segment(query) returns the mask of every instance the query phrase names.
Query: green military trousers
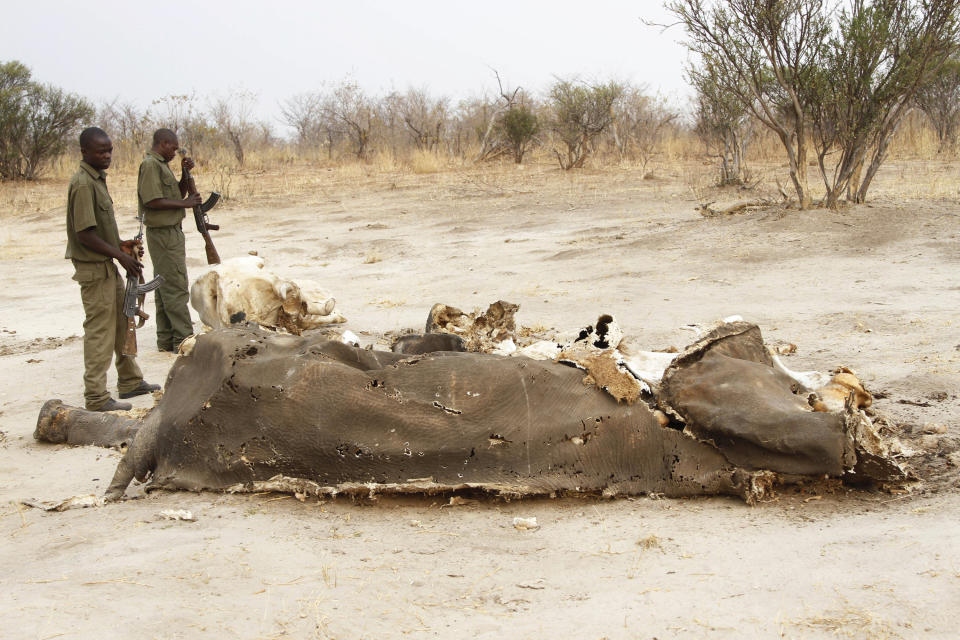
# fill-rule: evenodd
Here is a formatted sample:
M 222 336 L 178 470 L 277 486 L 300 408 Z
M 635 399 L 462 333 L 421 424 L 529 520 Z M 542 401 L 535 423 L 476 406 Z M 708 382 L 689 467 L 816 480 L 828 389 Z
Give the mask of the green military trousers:
M 176 350 L 184 339 L 194 333 L 190 313 L 188 307 L 189 297 L 187 273 L 185 261 L 185 237 L 179 224 L 165 227 L 147 227 L 146 232 L 147 246 L 153 266 L 154 274 L 163 276 L 164 282 L 155 292 L 157 339 L 157 348 L 163 351 Z
M 112 260 L 101 262 L 83 262 L 74 260 L 75 273 L 73 279 L 80 284 L 82 301 L 85 313 L 83 346 L 84 360 L 84 389 L 85 405 L 88 410 L 97 410 L 111 397 L 106 388 L 107 374 L 111 360 L 114 355 L 118 379 L 117 387 L 120 393 L 131 391 L 138 387 L 144 377 L 133 356 L 121 355 L 127 327 L 123 309 L 125 279 L 121 278 Z

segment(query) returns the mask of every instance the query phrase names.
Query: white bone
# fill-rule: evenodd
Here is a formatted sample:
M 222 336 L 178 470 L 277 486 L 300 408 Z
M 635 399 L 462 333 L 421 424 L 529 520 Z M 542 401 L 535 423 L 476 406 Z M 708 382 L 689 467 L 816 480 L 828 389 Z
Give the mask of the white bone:
M 245 255 L 226 260 L 220 264 L 211 266 L 197 277 L 191 287 L 191 304 L 197 311 L 202 322 L 213 329 L 229 326 L 232 321 L 248 321 L 271 327 L 294 325 L 301 330 L 312 329 L 322 325 L 346 322 L 345 318 L 335 311 L 336 300 L 313 284 L 305 284 L 303 288 L 293 281 L 281 278 L 266 268 L 264 259 L 255 255 Z

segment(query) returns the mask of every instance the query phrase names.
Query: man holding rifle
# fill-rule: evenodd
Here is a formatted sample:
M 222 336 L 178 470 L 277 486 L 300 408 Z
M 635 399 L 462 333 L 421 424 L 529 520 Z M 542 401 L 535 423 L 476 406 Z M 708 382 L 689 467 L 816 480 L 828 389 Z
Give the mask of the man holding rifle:
M 188 196 L 188 171 L 194 167 L 193 159 L 183 158 L 181 162 L 182 178 L 177 180 L 168 164 L 176 155 L 179 145 L 177 135 L 169 129 L 161 128 L 154 133 L 152 147 L 140 165 L 138 181 L 138 207 L 146 228 L 147 244 L 155 275 L 163 276 L 164 283 L 155 291 L 157 335 L 157 346 L 160 351 L 176 352 L 181 342 L 194 333 L 188 307 L 189 295 L 185 255 L 185 239 L 182 229 L 182 221 L 185 216 L 185 208 L 202 205 L 202 197 L 197 193 Z
M 112 141 L 102 129 L 91 127 L 82 132 L 79 139 L 82 158 L 79 168 L 70 180 L 66 217 L 67 247 L 65 257 L 72 260 L 75 271 L 73 279 L 79 283 L 84 311 L 84 392 L 86 409 L 96 411 L 129 410 L 132 404 L 114 400 L 106 390 L 107 371 L 114 356 L 118 377 L 119 398 L 128 398 L 159 390 L 159 386 L 145 382 L 134 357 L 122 353 L 128 322 L 123 312 L 124 286 L 114 262 L 118 261 L 129 275 L 139 275 L 143 267 L 137 258 L 122 251 L 112 200 L 107 189 L 105 170 L 110 166 L 112 157 Z

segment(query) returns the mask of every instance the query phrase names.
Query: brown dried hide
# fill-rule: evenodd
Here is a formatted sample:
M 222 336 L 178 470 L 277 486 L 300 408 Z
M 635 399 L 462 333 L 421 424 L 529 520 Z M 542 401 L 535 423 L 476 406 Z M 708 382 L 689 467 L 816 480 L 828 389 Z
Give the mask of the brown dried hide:
M 108 496 L 119 497 L 134 476 L 142 480 L 152 475 L 152 487 L 176 489 L 222 489 L 239 485 L 248 487 L 280 477 L 301 479 L 330 493 L 357 487 L 385 491 L 435 491 L 475 487 L 515 495 L 573 492 L 616 494 L 659 493 L 672 496 L 725 493 L 755 499 L 769 486 L 769 474 L 745 472 L 730 463 L 712 446 L 660 425 L 646 404 L 624 405 L 593 387 L 582 385 L 583 372 L 555 363 L 471 353 L 448 353 L 411 357 L 359 349 L 342 344 L 252 330 L 224 329 L 199 336 L 191 356 L 179 358 L 171 371 L 163 399 L 145 421 L 118 468 Z
M 752 324 L 737 322 L 722 325 L 685 350 L 665 372 L 658 398 L 660 407 L 684 423 L 684 430 L 699 440 L 712 443 L 732 462 L 747 469 L 766 469 L 786 474 L 838 476 L 853 469 L 858 460 L 857 452 L 866 452 L 860 441 L 867 440 L 870 423 L 851 403 L 840 413 L 813 412 L 806 399 L 806 391 L 785 374 L 775 369 L 764 345 L 759 328 Z M 892 466 L 883 466 L 883 481 L 905 476 L 895 463 L 888 460 Z
M 684 427 L 674 429 L 644 402 L 622 403 L 596 387 L 584 384 L 584 371 L 553 362 L 477 353 L 441 352 L 418 356 L 366 350 L 316 336 L 301 337 L 245 328 L 221 329 L 198 337 L 192 351 L 174 362 L 160 404 L 141 422 L 48 403 L 41 412 L 37 433 L 73 443 L 102 442 L 119 434 L 136 432 L 106 495 L 121 497 L 132 478 L 151 479 L 151 488 L 251 490 L 281 486 L 326 495 L 347 492 L 432 492 L 476 488 L 513 496 L 573 493 L 694 495 L 735 494 L 754 502 L 778 481 L 800 476 L 849 475 L 889 482 L 905 478 L 867 417 L 850 400 L 842 413 L 814 413 L 792 379 L 772 367 L 758 327 L 745 323 L 724 324 L 681 353 L 664 375 L 657 404 Z

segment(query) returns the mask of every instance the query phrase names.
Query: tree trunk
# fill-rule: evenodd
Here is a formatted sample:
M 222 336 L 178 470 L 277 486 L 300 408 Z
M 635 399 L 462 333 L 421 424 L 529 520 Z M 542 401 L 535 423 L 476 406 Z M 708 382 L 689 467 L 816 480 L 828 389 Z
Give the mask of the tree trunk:
M 824 203 L 826 207 L 832 210 L 838 209 L 841 189 L 837 188 L 828 188 L 825 197 Z
M 234 147 L 235 158 L 237 159 L 240 167 L 243 167 L 245 157 L 241 142 L 240 137 L 236 132 L 228 130 L 228 135 Z
M 497 116 L 507 107 L 503 106 L 495 109 L 488 122 L 487 127 L 481 142 L 481 149 L 475 161 L 481 161 L 489 152 L 488 145 L 490 136 L 494 127 Z
M 861 157 L 853 168 L 850 179 L 847 184 L 846 189 L 846 199 L 851 202 L 856 202 L 856 190 L 860 183 L 863 167 L 864 158 Z
M 720 186 L 725 186 L 732 183 L 732 157 L 733 153 L 729 135 L 724 135 L 722 139 L 722 149 L 720 154 L 721 162 L 721 173 Z
M 790 169 L 790 176 L 796 191 L 798 198 L 799 209 L 805 209 L 809 208 L 811 201 L 807 186 L 806 147 L 804 143 L 798 142 L 796 149 L 794 148 L 793 143 L 789 136 L 778 132 L 782 142 L 788 153 Z
M 879 169 L 886 157 L 889 144 L 892 137 L 892 133 L 886 136 L 877 148 L 863 180 L 856 192 L 854 201 L 860 205 L 866 201 L 866 195 L 871 184 Z
M 619 159 L 621 162 L 624 160 L 625 152 L 625 144 L 621 139 L 619 135 L 617 125 L 615 119 L 611 123 L 611 129 L 614 140 L 615 147 L 617 150 Z

